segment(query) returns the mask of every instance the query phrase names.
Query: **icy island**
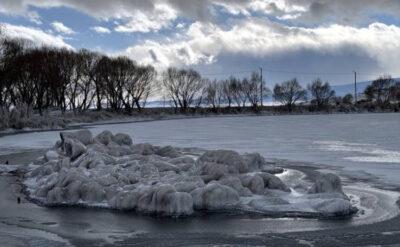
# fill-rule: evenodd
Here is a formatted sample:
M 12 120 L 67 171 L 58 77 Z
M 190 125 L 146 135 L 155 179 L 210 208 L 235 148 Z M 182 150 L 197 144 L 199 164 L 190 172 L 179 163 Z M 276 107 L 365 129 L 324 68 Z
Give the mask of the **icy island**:
M 133 144 L 132 138 L 125 134 L 113 134 L 109 131 L 105 131 L 94 137 L 88 129 L 78 131 L 60 133 L 61 140 L 41 158 L 33 163 L 32 168 L 25 175 L 24 183 L 29 196 L 34 201 L 46 206 L 70 205 L 75 206 L 100 207 L 124 210 L 132 210 L 141 213 L 169 216 L 177 216 L 194 215 L 198 212 L 223 212 L 252 213 L 270 216 L 330 217 L 351 215 L 357 211 L 343 191 L 339 177 L 333 174 L 319 174 L 310 182 L 305 181 L 294 189 L 279 177 L 287 170 L 268 164 L 261 155 L 256 153 L 242 154 L 227 150 L 197 151 L 187 148 L 161 147 L 148 144 Z

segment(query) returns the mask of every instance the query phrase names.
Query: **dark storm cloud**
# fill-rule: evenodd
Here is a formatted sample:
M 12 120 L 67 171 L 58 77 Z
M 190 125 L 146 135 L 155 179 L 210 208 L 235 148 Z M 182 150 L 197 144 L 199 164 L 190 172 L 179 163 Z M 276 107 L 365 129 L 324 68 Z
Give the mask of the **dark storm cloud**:
M 325 22 L 345 24 L 356 24 L 373 21 L 374 16 L 380 14 L 389 15 L 395 18 L 399 17 L 398 13 L 400 12 L 400 0 L 333 0 L 335 1 L 327 0 L 285 0 L 289 4 L 297 4 L 306 8 L 306 11 L 302 12 L 300 16 L 297 20 L 301 22 L 317 23 Z
M 398 19 L 400 11 L 400 0 L 394 0 L 295 0 L 279 0 L 275 1 L 269 0 L 115 0 L 113 1 L 105 0 L 2 0 L 0 4 L 0 11 L 6 13 L 23 14 L 29 12 L 29 6 L 33 6 L 47 8 L 63 6 L 72 8 L 98 18 L 124 18 L 128 19 L 140 12 L 145 13 L 148 18 L 158 19 L 154 15 L 160 15 L 160 11 L 157 11 L 157 6 L 162 5 L 167 6 L 177 15 L 163 21 L 170 21 L 180 16 L 192 19 L 194 21 L 214 21 L 213 8 L 219 6 L 233 12 L 264 12 L 270 15 L 274 15 L 279 18 L 289 19 L 293 22 L 310 23 L 314 23 L 319 24 L 323 22 L 346 24 L 357 23 L 368 21 L 376 14 L 386 14 Z

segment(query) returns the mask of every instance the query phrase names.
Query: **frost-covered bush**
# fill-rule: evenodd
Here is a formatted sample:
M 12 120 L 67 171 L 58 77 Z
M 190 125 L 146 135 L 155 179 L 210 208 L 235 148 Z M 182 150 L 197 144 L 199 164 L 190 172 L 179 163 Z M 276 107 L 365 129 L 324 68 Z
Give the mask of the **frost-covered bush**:
M 161 147 L 145 144 L 134 144 L 130 136 L 123 134 L 113 134 L 107 130 L 94 137 L 88 129 L 74 132 L 60 132 L 60 139 L 53 149 L 46 152 L 36 168 L 26 174 L 25 182 L 31 197 L 48 206 L 61 205 L 72 205 L 95 206 L 124 210 L 134 210 L 138 212 L 172 216 L 191 215 L 197 210 L 257 212 L 257 213 L 290 215 L 294 212 L 298 215 L 306 214 L 325 215 L 348 214 L 355 211 L 341 189 L 340 178 L 328 174 L 320 176 L 307 193 L 293 195 L 290 188 L 278 177 L 265 171 L 279 171 L 266 162 L 260 154 L 247 154 L 241 155 L 234 151 L 224 150 L 205 151 L 201 156 L 191 154 L 189 149 L 182 149 L 169 146 Z
M 9 128 L 9 116 L 10 118 L 9 110 L 3 107 L 0 107 L 0 131 L 1 129 L 5 129 Z
M 60 129 L 66 126 L 67 122 L 66 118 L 59 116 L 52 116 L 44 114 L 43 116 L 38 115 L 34 113 L 33 109 L 24 104 L 20 104 L 10 109 L 4 107 L 0 109 L 0 130 L 4 130 L 9 128 L 16 129 L 23 129 L 27 128 L 36 129 L 46 128 L 55 129 Z
M 33 112 L 32 108 L 24 104 L 20 104 L 10 109 L 5 107 L 0 108 L 0 129 L 14 128 L 19 129 L 26 127 L 28 120 L 33 113 Z

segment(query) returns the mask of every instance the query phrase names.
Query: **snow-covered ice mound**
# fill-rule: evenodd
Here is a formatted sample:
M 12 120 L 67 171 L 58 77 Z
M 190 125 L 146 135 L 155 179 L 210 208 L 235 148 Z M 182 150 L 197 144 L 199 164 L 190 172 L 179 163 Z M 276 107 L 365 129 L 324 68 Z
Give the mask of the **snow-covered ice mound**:
M 61 140 L 39 160 L 35 162 L 36 168 L 28 172 L 24 182 L 31 198 L 47 206 L 64 205 L 75 205 L 104 207 L 170 216 L 191 215 L 197 210 L 250 212 L 268 215 L 324 216 L 349 215 L 356 211 L 342 190 L 340 180 L 336 175 L 330 174 L 321 175 L 316 179 L 315 184 L 301 190 L 289 188 L 275 173 L 283 172 L 282 168 L 275 167 L 268 165 L 262 156 L 256 153 L 241 155 L 233 151 L 224 150 L 206 151 L 201 154 L 196 155 L 188 149 L 180 149 L 169 146 L 161 147 L 145 144 L 134 144 L 130 136 L 123 134 L 113 135 L 110 131 L 105 131 L 94 137 L 88 129 L 79 131 L 60 133 Z

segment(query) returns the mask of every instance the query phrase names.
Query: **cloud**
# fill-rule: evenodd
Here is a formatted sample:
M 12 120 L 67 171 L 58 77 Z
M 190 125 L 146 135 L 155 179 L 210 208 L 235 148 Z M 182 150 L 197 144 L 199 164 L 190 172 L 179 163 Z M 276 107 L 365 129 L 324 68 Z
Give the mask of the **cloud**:
M 120 32 L 142 32 L 146 33 L 152 31 L 158 31 L 164 28 L 169 27 L 173 20 L 177 19 L 177 14 L 175 10 L 167 5 L 163 4 L 157 4 L 152 11 L 152 13 L 148 13 L 140 11 L 136 11 L 132 12 L 127 23 L 119 25 L 115 28 L 115 31 Z
M 21 16 L 38 25 L 42 24 L 39 14 L 37 12 L 29 10 L 28 8 L 24 7 L 22 1 L 20 0 L 14 0 L 16 1 L 9 0 L 5 0 L 0 2 L 0 13 L 8 15 L 16 15 Z
M 377 21 L 377 15 L 388 15 L 399 20 L 400 0 L 356 0 L 352 1 L 346 0 L 230 0 L 131 0 L 116 0 L 112 1 L 106 0 L 87 1 L 75 0 L 2 0 L 0 4 L 0 13 L 37 17 L 31 18 L 34 22 L 39 20 L 37 13 L 32 11 L 31 7 L 43 8 L 62 7 L 71 8 L 101 20 L 119 20 L 120 25 L 115 28 L 120 32 L 156 32 L 164 28 L 168 28 L 181 16 L 195 22 L 211 22 L 216 23 L 218 20 L 217 16 L 220 8 L 233 15 L 254 16 L 255 13 L 278 18 L 292 23 L 310 25 L 331 24 L 335 23 L 345 25 L 360 24 L 367 25 Z
M 182 66 L 202 63 L 207 64 L 211 63 L 213 60 L 213 56 L 209 56 L 197 52 L 188 44 L 183 42 L 173 43 L 166 44 L 153 41 L 147 41 L 142 44 L 131 47 L 125 50 L 122 54 L 130 57 L 143 64 L 151 64 L 157 66 L 160 70 L 170 66 Z
M 365 22 L 369 23 L 374 21 L 374 15 L 389 15 L 395 18 L 399 19 L 400 5 L 400 1 L 396 0 L 369 0 L 357 1 L 337 0 L 333 1 L 321 0 L 292 0 L 306 7 L 308 9 L 299 18 L 300 21 L 310 22 L 312 23 L 325 22 L 347 24 L 351 25 L 354 24 L 361 24 Z
M 399 71 L 400 61 L 396 58 L 400 57 L 400 27 L 379 23 L 375 23 L 363 28 L 359 28 L 343 25 L 334 24 L 328 26 L 312 28 L 296 27 L 290 27 L 256 18 L 249 18 L 238 23 L 227 30 L 223 29 L 216 25 L 210 23 L 206 24 L 198 22 L 191 25 L 184 36 L 184 39 L 158 42 L 149 40 L 142 44 L 133 46 L 127 49 L 124 53 L 140 62 L 149 63 L 155 62 L 153 57 L 157 57 L 157 63 L 158 67 L 195 65 L 202 64 L 208 64 L 216 62 L 220 56 L 228 54 L 267 59 L 271 56 L 285 55 L 304 51 L 330 55 L 334 57 L 350 51 L 366 54 L 370 59 L 376 61 L 379 66 L 389 71 Z
M 250 11 L 260 12 L 274 16 L 280 19 L 290 20 L 294 23 L 309 24 L 332 24 L 332 23 L 348 25 L 359 25 L 372 23 L 376 21 L 376 15 L 388 15 L 399 20 L 400 5 L 400 1 L 396 0 L 365 0 L 359 1 L 337 0 L 333 1 L 329 0 L 253 0 L 239 7 L 247 9 Z
M 29 41 L 38 46 L 44 46 L 42 45 L 54 47 L 61 48 L 73 49 L 73 47 L 66 43 L 61 36 L 55 36 L 47 33 L 39 29 L 35 28 L 28 27 L 8 24 L 6 23 L 1 23 L 5 37 L 13 39 L 21 39 Z
M 144 32 L 157 31 L 168 26 L 177 18 L 176 11 L 167 0 L 150 0 L 146 1 L 140 0 L 132 0 L 128 1 L 124 0 L 117 0 L 113 1 L 105 0 L 88 1 L 74 0 L 3 0 L 0 4 L 0 12 L 5 14 L 24 15 L 30 11 L 30 7 L 44 8 L 63 7 L 71 8 L 84 13 L 95 18 L 103 20 L 118 20 L 120 24 L 116 27 L 116 31 L 121 32 Z
M 108 29 L 109 28 L 98 26 L 94 26 L 96 27 L 92 27 L 91 30 L 95 31 L 97 33 L 104 34 L 108 34 L 112 32 Z
M 51 23 L 51 25 L 55 31 L 59 32 L 60 33 L 61 33 L 69 35 L 77 33 L 70 28 L 66 26 L 62 23 L 57 21 L 55 21 Z
M 241 0 L 113 0 L 82 1 L 78 0 L 2 0 L 0 4 L 0 12 L 29 16 L 41 20 L 34 10 L 38 8 L 66 7 L 82 12 L 99 20 L 108 22 L 116 32 L 141 33 L 160 32 L 156 35 L 137 35 L 133 44 L 119 53 L 128 55 L 139 62 L 153 64 L 160 68 L 171 66 L 202 66 L 211 69 L 231 66 L 228 59 L 237 59 L 238 64 L 246 62 L 263 63 L 271 59 L 282 66 L 293 63 L 291 68 L 296 71 L 296 62 L 302 70 L 311 65 L 317 69 L 318 64 L 327 64 L 326 69 L 333 68 L 347 69 L 341 65 L 369 69 L 376 67 L 381 71 L 386 70 L 400 73 L 400 45 L 400 34 L 399 27 L 391 24 L 400 21 L 400 0 L 392 0 Z M 107 33 L 112 31 L 99 26 L 90 28 L 96 32 Z M 363 58 L 366 62 L 361 64 Z

